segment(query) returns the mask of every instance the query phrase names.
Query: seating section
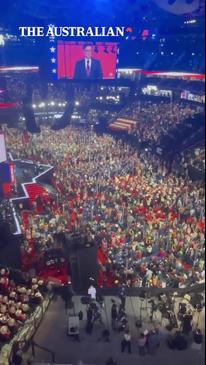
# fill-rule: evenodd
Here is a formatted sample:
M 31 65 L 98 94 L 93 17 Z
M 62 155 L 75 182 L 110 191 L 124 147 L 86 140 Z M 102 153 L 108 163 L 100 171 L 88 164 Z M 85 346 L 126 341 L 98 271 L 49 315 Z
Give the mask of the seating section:
M 46 289 L 43 281 L 36 278 L 28 279 L 19 272 L 14 271 L 10 271 L 4 268 L 1 268 L 0 273 L 0 346 L 10 341 L 15 335 L 19 329 L 23 326 L 25 322 L 31 315 L 37 306 L 41 304 L 43 301 Z

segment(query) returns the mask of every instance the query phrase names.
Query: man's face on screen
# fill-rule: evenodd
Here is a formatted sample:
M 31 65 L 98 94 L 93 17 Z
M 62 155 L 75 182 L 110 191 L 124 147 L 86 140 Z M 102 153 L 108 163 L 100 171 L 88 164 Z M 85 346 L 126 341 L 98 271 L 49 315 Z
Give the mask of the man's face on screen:
M 88 46 L 84 49 L 85 57 L 86 58 L 90 59 L 92 56 L 92 46 Z

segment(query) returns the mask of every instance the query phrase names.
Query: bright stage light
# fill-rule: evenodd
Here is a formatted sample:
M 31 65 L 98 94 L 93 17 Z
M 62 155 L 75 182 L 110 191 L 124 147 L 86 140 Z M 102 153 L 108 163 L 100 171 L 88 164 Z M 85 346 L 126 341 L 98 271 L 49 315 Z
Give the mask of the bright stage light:
M 43 102 L 39 104 L 39 108 L 41 108 L 45 107 L 45 103 Z
M 0 34 L 0 46 L 4 46 L 5 44 L 4 36 Z

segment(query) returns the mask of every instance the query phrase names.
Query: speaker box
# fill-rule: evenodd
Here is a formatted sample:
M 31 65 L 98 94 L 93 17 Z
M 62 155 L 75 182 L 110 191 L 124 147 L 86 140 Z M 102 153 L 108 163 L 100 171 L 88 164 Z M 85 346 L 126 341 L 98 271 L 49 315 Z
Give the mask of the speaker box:
M 63 115 L 60 119 L 56 120 L 51 129 L 55 131 L 60 130 L 65 128 L 69 125 L 71 121 L 71 117 L 73 112 L 74 106 L 73 102 L 71 102 L 66 106 L 65 111 Z
M 32 108 L 30 104 L 24 103 L 23 108 L 23 112 L 25 119 L 26 126 L 28 131 L 33 134 L 34 133 L 40 133 L 41 131 L 39 127 L 37 126 L 33 109 Z

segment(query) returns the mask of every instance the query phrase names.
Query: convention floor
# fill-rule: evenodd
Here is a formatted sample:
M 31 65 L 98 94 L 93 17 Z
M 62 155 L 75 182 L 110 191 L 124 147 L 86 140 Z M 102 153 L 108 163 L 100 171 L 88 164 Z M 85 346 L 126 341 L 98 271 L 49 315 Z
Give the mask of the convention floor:
M 148 313 L 143 313 L 143 328 L 151 328 L 159 326 L 161 329 L 161 345 L 155 356 L 148 355 L 141 359 L 138 354 L 136 342 L 140 330 L 135 327 L 135 318 L 138 314 L 138 299 L 127 299 L 126 307 L 126 311 L 128 315 L 129 326 L 133 337 L 132 354 L 121 354 L 120 349 L 120 345 L 122 337 L 122 333 L 112 333 L 110 343 L 105 343 L 100 339 L 102 331 L 106 326 L 110 325 L 110 319 L 111 297 L 106 298 L 105 306 L 102 312 L 103 325 L 96 324 L 92 336 L 88 336 L 85 332 L 85 314 L 86 308 L 80 303 L 80 297 L 75 297 L 74 301 L 76 314 L 82 309 L 84 313 L 84 319 L 81 323 L 80 328 L 80 342 L 75 341 L 66 335 L 67 329 L 67 316 L 65 311 L 64 304 L 60 298 L 51 303 L 44 319 L 33 340 L 38 344 L 54 351 L 56 355 L 55 363 L 60 364 L 69 364 L 76 365 L 81 359 L 85 364 L 100 365 L 105 365 L 106 360 L 111 356 L 117 361 L 117 365 L 135 365 L 139 364 L 144 365 L 204 365 L 204 352 L 189 349 L 183 352 L 170 351 L 165 344 L 165 339 L 169 333 L 164 329 L 164 324 L 158 316 L 154 317 L 155 323 L 150 323 Z M 51 359 L 50 355 L 40 350 L 36 350 L 36 354 L 34 362 L 45 362 L 49 363 Z M 30 349 L 25 358 L 30 358 Z

